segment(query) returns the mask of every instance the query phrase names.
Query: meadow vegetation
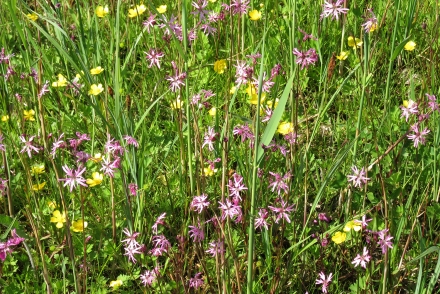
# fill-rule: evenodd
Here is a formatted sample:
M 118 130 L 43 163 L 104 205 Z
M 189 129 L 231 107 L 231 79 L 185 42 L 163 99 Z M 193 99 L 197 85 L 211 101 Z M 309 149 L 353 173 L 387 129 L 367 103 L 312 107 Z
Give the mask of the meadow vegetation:
M 382 1 L 242 0 L 147 1 L 123 0 L 1 0 L 0 11 L 0 293 L 439 293 L 440 165 L 440 107 L 436 97 L 439 93 L 439 5 L 437 1 L 395 0 Z

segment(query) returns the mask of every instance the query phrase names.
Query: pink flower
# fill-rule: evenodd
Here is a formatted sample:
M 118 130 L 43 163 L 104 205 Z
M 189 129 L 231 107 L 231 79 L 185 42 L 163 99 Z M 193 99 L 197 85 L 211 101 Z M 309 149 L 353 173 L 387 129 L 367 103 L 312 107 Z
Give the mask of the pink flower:
M 155 23 L 156 25 L 156 21 L 155 19 L 156 15 L 155 14 L 151 14 L 148 18 L 146 22 L 145 20 L 143 23 L 144 27 L 146 27 L 148 33 L 150 33 L 150 28 L 154 28 Z
M 320 272 L 319 275 L 319 279 L 316 280 L 316 283 L 317 285 L 322 284 L 322 291 L 323 293 L 327 293 L 327 289 L 332 279 L 332 273 L 331 273 L 326 277 L 324 273 L 322 272 Z
M 159 225 L 163 225 L 165 224 L 164 220 L 166 216 L 166 213 L 162 213 L 157 219 L 153 225 L 152 228 L 152 230 L 154 234 L 157 234 L 158 230 L 158 225 L 161 224 Z
M 385 229 L 380 231 L 379 230 L 378 235 L 379 239 L 378 244 L 381 248 L 382 249 L 382 253 L 384 254 L 386 253 L 388 248 L 392 249 L 393 248 L 391 240 L 394 238 L 392 236 L 388 234 L 388 229 Z
M 192 5 L 195 9 L 196 10 L 190 13 L 193 15 L 199 15 L 200 21 L 202 21 L 206 18 L 205 17 L 209 12 L 210 11 L 203 9 L 208 5 L 208 1 L 206 0 L 198 0 L 197 2 L 193 1 L 192 4 Z
M 144 285 L 145 286 L 149 285 L 150 287 L 157 279 L 158 274 L 159 276 L 159 270 L 156 266 L 156 268 L 152 270 L 146 270 L 143 275 L 142 273 L 139 278 Z
M 428 103 L 428 107 L 433 111 L 437 110 L 440 114 L 440 107 L 436 100 L 436 96 L 435 95 L 431 95 L 427 94 L 425 95 L 427 96 L 429 101 Z
M 365 246 L 363 249 L 363 253 L 362 255 L 358 254 L 352 262 L 352 264 L 356 267 L 360 265 L 361 267 L 366 268 L 366 264 L 370 261 L 371 257 L 369 254 L 369 253 Z
M 418 112 L 418 104 L 412 100 L 409 100 L 406 106 L 400 106 L 400 108 L 402 112 L 401 117 L 405 117 L 406 123 L 408 120 L 410 115 L 413 114 L 417 114 Z
M 160 58 L 164 57 L 164 53 L 155 49 L 151 49 L 147 52 L 143 52 L 146 54 L 146 60 L 147 58 L 150 62 L 151 63 L 147 66 L 150 68 L 154 65 L 156 65 L 160 70 Z
M 248 189 L 243 183 L 243 177 L 240 175 L 236 173 L 234 173 L 232 179 L 233 177 L 233 181 L 231 180 L 229 180 L 229 184 L 227 186 L 229 190 L 229 196 L 234 197 L 235 197 L 241 200 L 240 192 L 243 191 L 248 190 Z
M 61 168 L 66 172 L 67 178 L 63 179 L 59 179 L 59 181 L 65 181 L 64 187 L 68 185 L 70 186 L 70 192 L 72 192 L 75 187 L 79 185 L 86 187 L 87 187 L 86 181 L 82 176 L 86 169 L 86 167 L 81 168 L 83 167 L 79 166 L 77 170 L 71 169 L 66 165 Z
M 37 154 L 39 151 L 40 150 L 36 147 L 32 145 L 32 142 L 35 137 L 36 136 L 32 136 L 27 140 L 23 135 L 18 137 L 20 138 L 20 139 L 24 145 L 20 152 L 21 153 L 27 152 L 29 158 L 32 158 L 32 151 L 36 152 Z
M 129 192 L 130 190 L 130 194 L 131 196 L 135 196 L 137 195 L 138 187 L 135 183 L 130 183 L 128 186 Z
M 223 242 L 219 240 L 220 241 L 214 241 L 210 243 L 209 244 L 209 249 L 204 252 L 211 254 L 212 257 L 214 257 L 224 252 L 224 246 Z
M 192 288 L 197 289 L 204 285 L 204 280 L 202 278 L 202 273 L 198 272 L 194 277 L 189 280 L 189 287 Z
M 368 19 L 367 17 L 365 22 L 361 25 L 365 32 L 366 33 L 368 33 L 375 30 L 377 28 L 378 22 L 376 17 L 372 9 L 370 8 L 366 10 L 369 15 Z
M 269 206 L 267 207 L 272 211 L 277 214 L 275 221 L 275 223 L 278 223 L 280 219 L 282 219 L 284 218 L 289 224 L 291 221 L 289 217 L 289 213 L 293 211 L 293 209 L 294 205 L 288 206 L 287 205 L 289 204 L 282 199 L 278 200 L 281 202 L 281 207 L 277 207 Z
M 286 182 L 291 176 L 290 172 L 286 173 L 282 178 L 281 175 L 277 173 L 269 172 L 269 174 L 273 176 L 273 179 L 269 186 L 269 188 L 272 187 L 272 193 L 276 189 L 279 197 L 281 190 L 285 191 L 284 192 L 284 193 L 288 193 L 289 191 L 289 187 L 286 183 Z
M 193 242 L 198 243 L 202 242 L 204 239 L 205 238 L 203 230 L 200 225 L 200 223 L 199 222 L 198 226 L 190 226 L 188 227 L 192 230 L 189 230 L 189 234 L 192 239 L 193 237 Z
M 205 133 L 204 138 L 204 142 L 202 146 L 202 148 L 206 145 L 208 146 L 208 150 L 211 151 L 215 150 L 214 149 L 214 145 L 213 145 L 216 140 L 218 133 L 215 132 L 213 127 L 208 127 L 208 131 Z
M 263 227 L 267 230 L 268 230 L 268 226 L 267 219 L 269 216 L 268 212 L 266 209 L 262 208 L 263 209 L 260 209 L 258 213 L 259 217 L 257 218 L 255 218 L 255 228 L 257 229 Z
M 220 206 L 219 208 L 222 210 L 222 214 L 221 219 L 224 220 L 229 217 L 231 219 L 239 215 L 241 210 L 237 209 L 237 206 L 233 203 L 227 199 L 226 199 L 225 203 L 219 202 L 218 202 Z
M 414 147 L 417 148 L 419 144 L 425 145 L 426 139 L 426 135 L 431 131 L 427 128 L 426 128 L 422 131 L 419 130 L 419 126 L 417 123 L 411 126 L 412 134 L 408 134 L 407 137 L 414 142 Z
M 60 148 L 64 148 L 68 146 L 67 145 L 62 139 L 64 137 L 64 133 L 62 133 L 58 139 L 53 143 L 51 152 L 50 153 L 53 157 L 54 158 L 55 158 L 56 152 L 56 150 Z
M 123 137 L 127 144 L 128 145 L 132 145 L 137 148 L 139 147 L 139 145 L 136 139 L 128 135 L 126 135 Z
M 180 89 L 180 87 L 185 85 L 184 81 L 186 77 L 186 73 L 180 73 L 174 61 L 171 62 L 174 69 L 174 76 L 169 76 L 165 79 L 168 80 L 170 83 L 170 88 L 172 92 L 175 92 Z
M 296 63 L 301 65 L 301 70 L 315 64 L 318 59 L 315 49 L 312 48 L 308 50 L 303 52 L 298 50 L 299 49 L 295 48 L 293 50 L 293 54 L 297 57 L 296 59 Z
M 353 174 L 351 175 L 347 175 L 348 181 L 353 183 L 355 187 L 357 187 L 361 188 L 362 186 L 367 184 L 370 179 L 366 177 L 367 173 L 365 170 L 365 168 L 363 168 L 360 170 L 355 166 L 352 167 Z
M 2 143 L 4 139 L 4 138 L 3 134 L 0 134 L 0 151 L 6 151 L 4 143 L 3 145 Z
M 345 0 L 338 0 L 335 2 L 331 2 L 325 1 L 323 5 L 323 11 L 320 18 L 321 19 L 331 16 L 333 20 L 334 19 L 338 20 L 340 14 L 347 14 L 347 13 L 349 9 L 343 7 L 344 1 Z
M 207 200 L 207 195 L 203 194 L 200 196 L 194 196 L 194 197 L 190 205 L 190 209 L 194 211 L 198 211 L 199 215 L 205 208 L 206 207 L 208 207 L 210 203 Z

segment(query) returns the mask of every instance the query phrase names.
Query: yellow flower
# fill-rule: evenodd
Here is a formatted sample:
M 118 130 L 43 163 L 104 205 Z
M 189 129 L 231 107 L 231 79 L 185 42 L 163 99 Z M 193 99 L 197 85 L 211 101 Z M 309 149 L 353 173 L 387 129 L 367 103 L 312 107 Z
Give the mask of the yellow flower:
M 56 208 L 57 205 L 55 201 L 49 200 L 47 203 L 48 207 L 53 209 Z
M 209 2 L 214 3 L 218 0 L 209 0 Z
M 35 112 L 32 108 L 31 110 L 25 110 L 23 111 L 24 115 L 24 119 L 27 120 L 31 121 L 35 121 L 34 115 L 35 117 Z
M 209 176 L 209 177 L 214 175 L 215 172 L 216 174 L 217 170 L 218 169 L 214 169 L 214 171 L 209 164 L 205 169 L 204 167 L 204 174 L 205 176 Z
M 341 51 L 340 55 L 335 57 L 339 60 L 346 60 L 349 54 L 349 52 L 347 51 Z
M 289 122 L 281 122 L 278 127 L 277 132 L 283 135 L 286 135 L 290 133 L 294 132 L 293 124 Z
M 349 221 L 345 226 L 343 230 L 346 232 L 348 232 L 352 229 L 354 229 L 356 232 L 361 230 L 362 228 L 362 223 L 360 221 L 356 220 L 351 220 L 353 221 Z
M 414 101 L 410 99 L 411 100 L 405 100 L 403 101 L 403 105 L 406 109 L 407 108 L 413 107 L 413 106 L 415 103 L 415 101 Z
M 93 162 L 97 163 L 103 160 L 102 154 L 100 153 L 96 153 L 94 156 L 89 158 L 89 160 L 93 161 Z
M 9 119 L 9 115 L 4 115 L 1 117 L 1 121 L 4 122 L 8 121 Z
M 90 90 L 88 92 L 89 95 L 95 95 L 95 96 L 99 94 L 104 91 L 102 84 L 97 84 L 99 85 L 93 84 L 92 83 Z
M 91 68 L 90 73 L 93 75 L 97 75 L 104 71 L 104 69 L 100 66 L 97 67 L 92 69 Z
M 208 111 L 209 115 L 214 116 L 216 115 L 216 109 L 217 108 L 213 107 Z
M 63 87 L 67 86 L 67 82 L 66 78 L 61 74 L 58 74 L 58 81 L 52 83 L 52 87 Z
M 75 232 L 83 232 L 84 230 L 85 227 L 86 229 L 88 224 L 87 222 L 83 222 L 80 218 L 80 220 L 72 222 L 71 229 Z
M 222 60 L 217 60 L 214 64 L 214 71 L 219 74 L 223 74 L 225 70 L 227 67 L 227 61 L 224 59 L 220 59 Z
M 413 41 L 409 41 L 405 44 L 404 49 L 407 51 L 413 51 L 415 49 L 416 45 L 417 44 Z
M 137 6 L 133 9 L 129 9 L 128 16 L 128 17 L 132 18 L 138 16 L 142 14 L 146 11 L 146 6 L 143 4 L 139 5 L 135 5 Z
M 262 15 L 260 11 L 256 10 L 253 10 L 249 12 L 250 19 L 253 21 L 257 21 L 261 19 Z
M 346 233 L 342 232 L 336 232 L 332 237 L 332 241 L 336 243 L 337 244 L 343 243 L 346 239 Z
M 102 18 L 106 16 L 109 12 L 109 9 L 107 5 L 104 7 L 102 6 L 98 6 L 95 11 L 96 15 L 100 18 Z
M 258 102 L 258 96 L 256 87 L 252 84 L 249 84 L 248 88 L 246 90 L 247 95 L 248 93 L 249 98 L 249 102 L 252 104 L 256 105 Z M 266 93 L 262 93 L 261 95 L 261 99 L 260 103 L 263 103 L 266 97 Z
M 371 25 L 369 32 L 374 32 L 377 28 L 377 24 L 375 23 Z
M 33 185 L 32 188 L 33 191 L 39 191 L 43 189 L 45 187 L 46 183 L 47 182 L 41 182 L 43 183 Z
M 115 289 L 116 289 L 121 286 L 122 286 L 123 282 L 120 280 L 114 280 L 116 281 L 111 281 L 109 285 L 109 287 L 111 287 Z
M 178 98 L 173 102 L 171 103 L 171 107 L 173 110 L 180 109 L 182 108 L 183 102 Z
M 167 10 L 167 5 L 161 5 L 155 9 L 161 14 L 165 13 Z
M 45 167 L 44 163 L 40 164 L 36 164 L 31 167 L 31 172 L 33 175 L 38 174 L 43 174 L 45 171 Z
M 354 38 L 351 36 L 349 37 L 348 38 L 348 46 L 353 47 L 353 49 L 356 49 L 356 47 L 358 48 L 362 46 L 363 42 L 358 38 Z
M 277 105 L 278 107 L 279 100 L 277 97 L 275 100 L 275 104 L 272 100 L 268 100 L 266 103 L 267 106 L 271 109 L 276 109 Z
M 28 14 L 26 15 L 28 19 L 32 21 L 36 21 L 38 19 L 38 15 L 35 13 L 31 13 L 33 14 Z
M 236 86 L 232 86 L 230 89 L 229 93 L 232 95 L 236 92 Z
M 97 185 L 101 184 L 101 183 L 103 179 L 103 174 L 101 174 L 98 172 L 93 172 L 92 175 L 92 179 L 88 178 L 86 181 L 86 183 L 90 186 L 88 187 L 93 187 Z
M 53 216 L 51 217 L 50 222 L 57 223 L 56 226 L 58 228 L 62 228 L 64 223 L 66 222 L 66 215 L 64 211 L 62 214 L 61 214 L 59 210 L 55 210 L 53 213 Z

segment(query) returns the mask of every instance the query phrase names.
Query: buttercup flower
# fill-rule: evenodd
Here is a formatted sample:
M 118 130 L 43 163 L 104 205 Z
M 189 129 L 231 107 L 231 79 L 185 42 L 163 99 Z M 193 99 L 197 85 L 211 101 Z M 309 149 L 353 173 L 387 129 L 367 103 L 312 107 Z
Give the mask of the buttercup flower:
M 9 119 L 9 115 L 4 115 L 1 117 L 1 121 L 4 122 L 8 121 Z
M 249 99 L 249 103 L 255 105 L 257 105 L 258 101 L 258 95 L 257 90 L 254 84 L 249 84 L 248 88 L 246 90 L 247 95 L 248 93 Z M 262 103 L 264 102 L 266 97 L 266 93 L 263 93 L 261 94 L 260 103 Z
M 109 284 L 109 288 L 110 287 L 114 289 L 116 289 L 123 285 L 123 282 L 122 281 L 118 279 L 118 280 L 111 281 Z
M 415 49 L 416 45 L 417 44 L 413 41 L 409 41 L 405 44 L 404 49 L 407 51 L 413 51 Z
M 56 223 L 56 227 L 58 228 L 62 228 L 64 223 L 66 222 L 66 215 L 64 211 L 62 214 L 61 214 L 59 210 L 55 210 L 53 213 L 53 215 L 50 220 L 50 222 Z
M 95 153 L 97 154 L 93 154 L 95 155 L 91 157 L 88 159 L 96 163 L 101 162 L 103 159 L 103 157 L 101 153 Z
M 214 107 L 212 107 L 208 112 L 210 116 L 215 116 L 216 114 L 216 108 Z
M 178 98 L 173 102 L 171 103 L 171 107 L 173 110 L 180 109 L 182 108 L 183 102 Z
M 155 9 L 161 14 L 165 13 L 167 10 L 167 5 L 161 5 Z
M 31 174 L 35 175 L 36 174 L 43 174 L 45 171 L 45 167 L 44 163 L 40 164 L 36 164 L 31 167 Z
M 24 115 L 24 119 L 30 121 L 35 121 L 35 112 L 32 108 L 31 110 L 25 110 L 23 111 Z
M 339 60 L 346 60 L 349 54 L 349 52 L 347 51 L 341 51 L 340 55 L 339 55 L 335 57 Z
M 32 21 L 36 21 L 38 19 L 38 15 L 35 13 L 31 13 L 33 14 L 28 14 L 26 15 L 28 19 Z
M 339 231 L 335 233 L 332 237 L 332 241 L 337 244 L 339 244 L 343 243 L 346 239 L 346 233 L 342 232 L 339 232 Z
M 354 49 L 359 48 L 361 47 L 363 43 L 359 38 L 354 38 L 353 36 L 349 36 L 351 37 L 348 37 L 348 46 L 352 47 Z
M 67 86 L 67 80 L 62 74 L 58 74 L 58 79 L 57 81 L 52 83 L 52 87 L 63 87 Z
M 99 94 L 104 91 L 104 89 L 102 85 L 103 84 L 97 84 L 99 85 L 93 84 L 92 83 L 90 90 L 88 92 L 89 95 L 95 95 L 95 96 Z
M 86 183 L 90 186 L 88 187 L 93 187 L 98 185 L 101 184 L 101 183 L 103 179 L 103 174 L 101 174 L 98 172 L 93 172 L 92 175 L 92 179 L 88 178 L 86 181 Z
M 43 189 L 45 187 L 46 183 L 47 182 L 43 182 L 39 184 L 35 184 L 32 186 L 32 190 L 35 191 L 39 191 Z
M 223 74 L 225 70 L 227 67 L 227 63 L 225 59 L 220 59 L 222 60 L 217 60 L 214 64 L 214 71 L 219 74 Z
M 360 231 L 362 228 L 362 222 L 357 220 L 354 220 L 350 221 L 345 225 L 344 230 L 346 232 L 350 231 L 352 228 L 355 231 Z
M 77 221 L 73 221 L 72 224 L 71 229 L 75 232 L 83 232 L 84 230 L 84 228 L 86 228 L 88 224 L 87 222 L 83 222 L 81 219 Z
M 100 66 L 97 67 L 92 69 L 91 68 L 90 73 L 93 75 L 97 75 L 104 71 L 104 69 Z
M 293 132 L 294 131 L 293 126 L 293 124 L 289 122 L 281 122 L 278 127 L 277 132 L 278 133 L 283 134 L 281 135 L 286 135 Z
M 128 17 L 132 18 L 140 15 L 146 11 L 146 6 L 143 4 L 139 5 L 136 5 L 136 7 L 132 9 L 129 9 L 128 16 Z
M 98 6 L 95 11 L 95 12 L 97 16 L 97 17 L 102 18 L 106 16 L 109 12 L 108 6 L 106 5 L 105 7 L 102 6 Z
M 216 174 L 217 170 L 218 169 L 212 169 L 210 165 L 209 165 L 205 168 L 204 169 L 204 175 L 207 176 L 213 176 L 215 172 Z
M 256 10 L 253 10 L 249 12 L 250 20 L 255 21 L 257 21 L 261 19 L 262 15 L 260 11 Z

